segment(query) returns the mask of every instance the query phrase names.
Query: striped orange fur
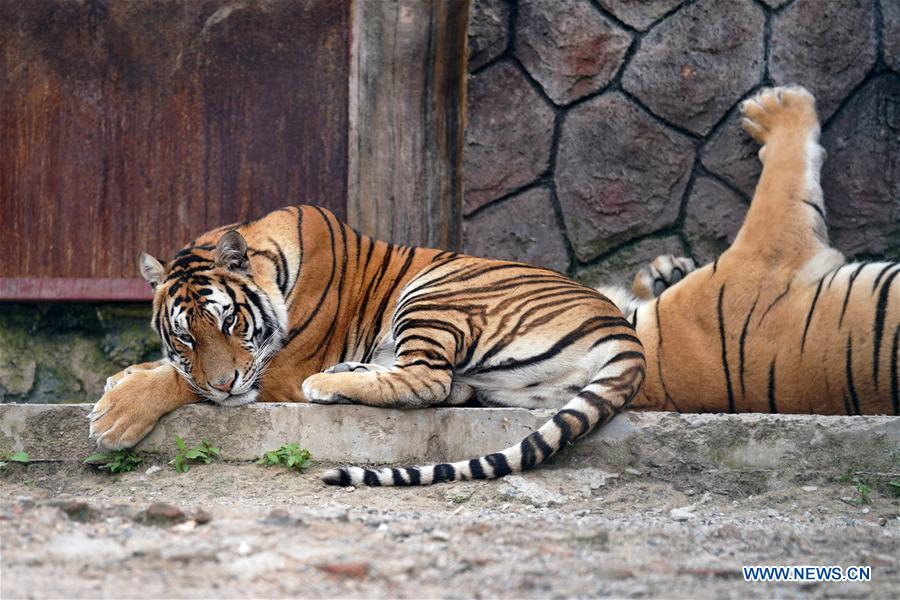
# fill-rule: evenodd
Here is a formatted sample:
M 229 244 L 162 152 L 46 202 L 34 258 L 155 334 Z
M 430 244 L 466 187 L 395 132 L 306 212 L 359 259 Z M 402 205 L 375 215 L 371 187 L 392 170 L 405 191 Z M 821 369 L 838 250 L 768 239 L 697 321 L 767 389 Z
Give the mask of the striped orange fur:
M 385 407 L 408 408 L 464 403 L 474 396 L 487 405 L 559 408 L 553 419 L 515 446 L 471 461 L 402 469 L 343 468 L 326 474 L 325 481 L 336 484 L 406 485 L 475 478 L 490 478 L 532 468 L 610 418 L 633 398 L 644 379 L 644 356 L 633 329 L 613 303 L 599 293 L 556 272 L 524 264 L 475 258 L 450 252 L 393 245 L 364 236 L 319 207 L 303 206 L 281 209 L 257 221 L 213 230 L 192 242 L 167 264 L 143 254 L 141 271 L 155 289 L 153 324 L 163 343 L 164 360 L 132 367 L 113 377 L 91 416 L 91 433 L 102 447 L 117 448 L 134 446 L 167 411 L 204 398 L 228 407 L 255 401 L 351 402 Z
M 634 298 L 623 297 L 622 290 L 602 289 L 627 311 L 644 345 L 648 367 L 646 384 L 632 406 L 636 408 L 690 412 L 756 412 L 834 414 L 900 414 L 900 378 L 898 374 L 898 346 L 900 342 L 900 264 L 891 262 L 849 263 L 828 243 L 823 196 L 818 180 L 824 153 L 819 144 L 819 126 L 812 95 L 800 87 L 766 89 L 742 105 L 744 127 L 761 145 L 763 169 L 749 212 L 733 245 L 712 264 L 693 271 L 691 262 L 663 255 L 637 275 L 633 286 Z

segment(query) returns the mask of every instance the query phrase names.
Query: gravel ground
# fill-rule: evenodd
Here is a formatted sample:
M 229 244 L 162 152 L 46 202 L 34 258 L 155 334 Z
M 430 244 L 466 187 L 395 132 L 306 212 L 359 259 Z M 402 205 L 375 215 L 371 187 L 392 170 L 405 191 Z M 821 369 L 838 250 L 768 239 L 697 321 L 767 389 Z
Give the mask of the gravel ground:
M 416 489 L 341 489 L 324 487 L 316 478 L 320 465 L 301 475 L 251 464 L 214 463 L 180 475 L 169 467 L 149 474 L 142 470 L 114 477 L 72 464 L 10 465 L 0 476 L 1 598 L 90 597 L 511 597 L 648 596 L 683 597 L 895 597 L 900 585 L 900 501 L 875 491 L 865 507 L 853 504 L 859 496 L 851 484 L 814 478 L 783 481 L 770 474 L 637 472 L 608 473 L 588 465 L 561 465 L 493 482 L 467 482 Z M 739 568 L 744 564 L 871 565 L 872 583 L 744 583 Z

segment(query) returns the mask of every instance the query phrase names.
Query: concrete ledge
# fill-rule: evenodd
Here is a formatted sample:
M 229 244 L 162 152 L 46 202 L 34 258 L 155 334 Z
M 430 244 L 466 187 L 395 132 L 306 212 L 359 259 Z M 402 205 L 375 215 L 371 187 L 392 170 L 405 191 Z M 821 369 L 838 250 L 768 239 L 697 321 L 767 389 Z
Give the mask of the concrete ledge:
M 361 463 L 416 463 L 469 458 L 511 446 L 546 421 L 554 411 L 544 410 L 469 408 L 442 408 L 404 411 L 345 405 L 325 406 L 302 404 L 259 404 L 230 409 L 206 405 L 186 406 L 165 417 L 137 450 L 171 456 L 175 451 L 174 436 L 179 435 L 192 444 L 205 437 L 222 447 L 226 458 L 248 461 L 286 442 L 299 441 L 319 461 Z M 599 467 L 651 469 L 661 475 L 713 470 L 798 472 L 805 471 L 844 472 L 849 468 L 896 472 L 900 459 L 900 417 L 831 417 L 783 415 L 684 415 L 668 413 L 627 413 L 571 447 L 554 460 L 558 464 L 588 462 Z M 34 458 L 80 459 L 96 450 L 87 436 L 87 415 L 92 405 L 28 405 L 0 404 L 0 451 L 25 450 Z

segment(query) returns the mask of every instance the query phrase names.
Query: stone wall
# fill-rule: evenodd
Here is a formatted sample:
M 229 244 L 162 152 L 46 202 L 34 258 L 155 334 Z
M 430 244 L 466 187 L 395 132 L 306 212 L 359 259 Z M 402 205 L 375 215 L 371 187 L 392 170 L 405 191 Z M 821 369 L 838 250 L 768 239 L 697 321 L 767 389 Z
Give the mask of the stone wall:
M 900 257 L 900 1 L 884 0 L 473 0 L 469 37 L 468 122 L 464 158 L 466 249 L 470 253 L 539 262 L 590 283 L 626 282 L 640 265 L 661 253 L 688 253 L 701 263 L 710 261 L 731 242 L 747 209 L 760 168 L 755 144 L 738 126 L 737 104 L 765 85 L 800 83 L 816 94 L 828 156 L 823 177 L 831 235 L 836 245 L 850 257 Z
M 0 403 L 13 402 L 43 403 L 70 402 L 94 402 L 102 393 L 106 378 L 129 365 L 159 358 L 160 344 L 150 325 L 151 307 L 147 304 L 112 304 L 96 305 L 72 304 L 0 304 Z

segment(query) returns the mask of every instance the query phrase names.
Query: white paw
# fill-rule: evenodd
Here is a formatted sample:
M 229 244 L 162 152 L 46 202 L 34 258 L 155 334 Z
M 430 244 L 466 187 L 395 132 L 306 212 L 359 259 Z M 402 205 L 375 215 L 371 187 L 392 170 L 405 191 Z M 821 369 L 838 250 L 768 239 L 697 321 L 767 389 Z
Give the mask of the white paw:
M 332 374 L 326 372 L 311 376 L 304 381 L 302 385 L 303 394 L 308 402 L 322 404 L 351 404 L 349 400 L 335 391 L 330 389 L 328 384 Z
M 107 378 L 105 383 L 104 392 L 108 392 L 112 390 L 121 380 L 130 375 L 135 371 L 130 367 L 114 375 Z
M 672 255 L 660 255 L 637 274 L 635 285 L 645 290 L 653 297 L 658 297 L 667 289 L 678 283 L 688 274 L 696 269 L 696 265 L 692 259 L 687 257 L 676 257 Z
M 323 371 L 323 373 L 330 374 L 352 372 L 357 373 L 377 371 L 384 371 L 388 370 L 387 368 L 377 364 L 354 362 L 342 362 L 332 366 Z

